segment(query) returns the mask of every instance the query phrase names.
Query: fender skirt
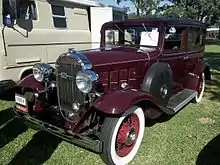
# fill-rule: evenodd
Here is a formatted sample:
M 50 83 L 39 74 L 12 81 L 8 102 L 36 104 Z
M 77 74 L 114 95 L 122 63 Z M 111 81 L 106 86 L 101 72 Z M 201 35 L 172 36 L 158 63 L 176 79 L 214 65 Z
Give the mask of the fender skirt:
M 99 98 L 100 99 L 97 99 L 94 105 L 95 108 L 107 114 L 120 114 L 127 110 L 130 107 L 140 102 L 141 101 L 147 101 L 149 100 L 155 103 L 157 103 L 156 102 L 151 95 L 145 92 L 128 90 L 119 90 L 121 91 L 116 91 L 107 93 Z
M 18 84 L 19 87 L 24 88 L 29 88 L 34 90 L 36 89 L 43 90 L 45 87 L 43 83 L 39 82 L 34 78 L 33 74 L 32 74 L 28 75 L 29 76 L 23 78 Z

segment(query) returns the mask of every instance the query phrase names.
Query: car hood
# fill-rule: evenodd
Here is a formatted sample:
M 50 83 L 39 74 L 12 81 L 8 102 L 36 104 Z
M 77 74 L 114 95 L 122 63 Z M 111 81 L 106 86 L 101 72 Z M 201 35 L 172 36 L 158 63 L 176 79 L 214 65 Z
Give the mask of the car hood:
M 105 50 L 103 51 L 92 51 L 84 52 L 84 53 L 91 62 L 94 67 L 110 65 L 117 64 L 132 62 L 143 60 L 147 60 L 148 56 L 146 53 L 143 53 L 135 51 L 125 51 L 109 50 Z

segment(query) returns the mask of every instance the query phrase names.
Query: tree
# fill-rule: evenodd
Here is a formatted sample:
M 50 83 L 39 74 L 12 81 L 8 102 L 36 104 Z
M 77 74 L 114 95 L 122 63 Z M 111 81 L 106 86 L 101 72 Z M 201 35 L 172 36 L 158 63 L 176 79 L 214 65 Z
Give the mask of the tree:
M 117 0 L 117 4 L 120 4 L 122 2 L 130 1 L 134 6 L 136 10 L 136 14 L 138 18 L 145 16 L 151 15 L 153 10 L 155 10 L 158 2 L 156 1 L 158 0 Z
M 158 1 L 154 0 L 142 0 L 140 5 L 141 5 L 142 16 L 143 16 L 145 17 L 154 15 L 157 10 Z
M 169 16 L 181 17 L 185 17 L 201 21 L 208 24 L 213 23 L 218 20 L 218 19 L 220 15 L 219 11 L 220 9 L 220 1 L 218 0 L 208 0 L 210 1 L 204 0 L 173 0 L 173 3 L 176 4 L 172 7 L 167 9 L 164 13 L 164 15 Z
M 136 13 L 139 18 L 140 16 L 140 10 L 141 6 L 140 5 L 142 0 L 118 0 L 116 1 L 118 5 L 119 4 L 122 2 L 130 1 L 134 6 L 136 9 Z

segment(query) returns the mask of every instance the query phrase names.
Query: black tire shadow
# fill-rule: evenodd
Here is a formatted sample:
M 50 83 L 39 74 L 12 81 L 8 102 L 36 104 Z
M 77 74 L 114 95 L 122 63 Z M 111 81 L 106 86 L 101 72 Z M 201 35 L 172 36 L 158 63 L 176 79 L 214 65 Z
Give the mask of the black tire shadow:
M 214 69 L 219 71 L 220 69 L 220 64 L 219 66 L 220 58 L 220 54 L 219 53 L 211 52 L 205 52 L 204 55 L 205 60 L 210 66 L 210 68 Z
M 198 156 L 196 161 L 196 165 L 220 165 L 220 133 L 219 135 L 212 139 L 200 152 Z
M 14 115 L 11 108 L 9 108 L 5 110 L 1 110 L 0 113 L 0 127 L 4 124 L 8 122 L 10 122 L 8 121 L 12 119 L 16 117 Z
M 19 89 L 15 88 L 12 88 L 8 90 L 3 93 L 2 94 L 1 96 L 0 94 L 0 100 L 9 101 L 15 101 L 15 92 Z
M 173 117 L 176 115 L 166 115 L 164 112 L 161 116 L 155 119 L 149 119 L 145 120 L 145 127 L 150 127 L 158 123 L 162 123 L 168 121 Z
M 62 140 L 61 139 L 43 131 L 38 131 L 33 137 L 15 156 L 8 165 L 38 165 L 42 164 L 49 159 Z
M 0 149 L 2 148 L 10 142 L 16 138 L 17 138 L 17 136 L 26 131 L 27 131 L 28 128 L 27 127 L 19 118 L 15 118 L 12 120 L 8 122 L 10 123 L 8 123 L 1 129 L 0 130 Z

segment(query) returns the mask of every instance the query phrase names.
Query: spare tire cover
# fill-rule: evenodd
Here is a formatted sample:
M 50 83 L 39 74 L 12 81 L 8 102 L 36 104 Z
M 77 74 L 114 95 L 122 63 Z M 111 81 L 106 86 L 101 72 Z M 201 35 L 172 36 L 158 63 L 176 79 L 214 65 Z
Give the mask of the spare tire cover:
M 159 62 L 154 64 L 148 69 L 148 70 L 143 81 L 142 88 L 142 90 L 149 93 L 162 105 L 167 105 L 169 99 L 172 93 L 172 71 L 169 65 L 170 64 Z

